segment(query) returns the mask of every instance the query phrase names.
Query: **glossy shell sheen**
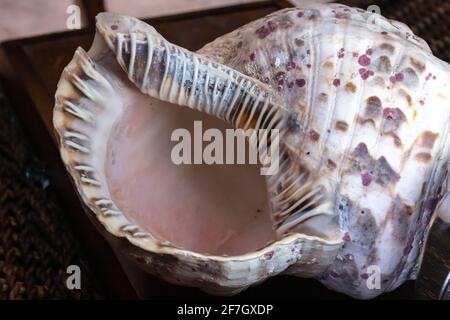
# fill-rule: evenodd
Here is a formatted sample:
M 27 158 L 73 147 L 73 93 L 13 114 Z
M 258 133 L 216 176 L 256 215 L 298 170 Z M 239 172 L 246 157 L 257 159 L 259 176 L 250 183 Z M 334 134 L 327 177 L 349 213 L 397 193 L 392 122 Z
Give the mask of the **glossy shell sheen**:
M 394 289 L 406 280 L 416 278 L 428 232 L 436 214 L 450 220 L 449 172 L 450 66 L 434 57 L 425 42 L 414 35 L 405 25 L 359 9 L 338 5 L 314 5 L 309 7 L 282 10 L 251 23 L 208 44 L 196 54 L 169 43 L 151 27 L 134 18 L 106 13 L 98 16 L 95 44 L 87 54 L 80 47 L 63 73 L 56 94 L 54 125 L 60 142 L 62 158 L 73 178 L 83 201 L 93 211 L 109 233 L 126 239 L 143 250 L 139 255 L 131 255 L 153 273 L 175 283 L 199 287 L 214 294 L 233 294 L 281 272 L 318 279 L 328 287 L 355 297 L 370 298 Z M 142 95 L 198 110 L 217 117 L 239 128 L 276 129 L 281 131 L 281 167 L 277 174 L 267 178 L 267 188 L 272 207 L 272 217 L 280 239 L 254 252 L 238 256 L 212 256 L 181 249 L 159 240 L 129 221 L 113 202 L 105 178 L 106 140 L 122 112 L 123 93 L 133 95 Z M 367 283 L 379 275 L 379 286 Z

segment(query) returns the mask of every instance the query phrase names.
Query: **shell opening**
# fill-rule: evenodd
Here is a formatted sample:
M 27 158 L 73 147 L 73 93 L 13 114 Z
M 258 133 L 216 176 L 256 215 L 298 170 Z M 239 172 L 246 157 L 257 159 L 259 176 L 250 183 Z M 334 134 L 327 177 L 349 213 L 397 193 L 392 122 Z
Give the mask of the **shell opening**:
M 267 87 L 224 66 L 205 61 L 200 57 L 167 43 L 150 27 L 141 31 L 144 26 L 131 20 L 131 26 L 139 32 L 126 35 L 119 32 L 109 34 L 101 23 L 93 45 L 88 54 L 79 48 L 58 89 L 54 121 L 63 142 L 62 154 L 70 169 L 74 150 L 81 184 L 89 184 L 98 195 L 84 193 L 91 207 L 100 210 L 105 217 L 123 215 L 127 221 L 120 227 L 122 233 L 144 238 L 149 237 L 182 249 L 204 254 L 220 256 L 246 254 L 257 250 L 303 228 L 306 235 L 316 236 L 318 217 L 329 214 L 322 188 L 310 185 L 307 175 L 293 168 L 283 145 L 280 152 L 282 160 L 278 173 L 268 178 L 262 175 L 259 164 L 243 164 L 234 158 L 231 164 L 207 164 L 202 158 L 198 164 L 196 147 L 203 155 L 212 137 L 204 139 L 208 129 L 215 129 L 219 136 L 228 137 L 227 131 L 235 127 L 246 129 L 285 129 L 287 115 Z M 180 130 L 189 137 L 188 146 L 187 163 L 175 164 L 173 159 L 174 147 L 181 142 L 173 139 Z M 258 136 L 258 149 L 263 141 L 272 144 L 272 138 Z M 94 129 L 92 136 L 77 134 L 88 130 L 91 125 Z M 126 27 L 114 20 L 109 22 L 119 30 Z M 243 150 L 253 150 L 247 139 Z M 196 132 L 196 122 L 201 122 L 202 131 Z M 222 141 L 227 149 L 228 140 Z

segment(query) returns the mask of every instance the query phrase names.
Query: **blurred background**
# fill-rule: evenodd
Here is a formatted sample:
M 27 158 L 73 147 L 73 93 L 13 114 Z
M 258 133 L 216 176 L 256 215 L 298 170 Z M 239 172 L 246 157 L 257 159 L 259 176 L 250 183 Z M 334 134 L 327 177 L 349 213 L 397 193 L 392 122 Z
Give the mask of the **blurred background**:
M 68 15 L 65 10 L 69 5 L 74 4 L 84 7 L 82 1 L 68 0 L 0 0 L 0 41 L 15 38 L 67 30 L 66 23 Z M 129 0 L 125 1 L 121 0 L 105 0 L 104 5 L 106 10 L 130 15 L 138 17 L 152 17 L 197 10 L 202 9 L 212 8 L 242 3 L 254 2 L 257 0 Z
M 135 269 L 110 247 L 84 213 L 67 176 L 54 143 L 51 120 L 56 84 L 63 68 L 71 58 L 76 47 L 89 48 L 93 35 L 92 26 L 96 12 L 107 10 L 147 19 L 169 40 L 194 51 L 217 37 L 255 19 L 295 3 L 300 5 L 312 2 L 330 2 L 323 0 L 276 0 L 272 1 L 244 0 L 0 0 L 0 299 L 91 299 L 112 298 L 119 299 L 142 298 L 212 298 L 196 290 L 168 285 Z M 450 58 L 450 0 L 342 0 L 341 3 L 366 9 L 373 4 L 386 17 L 404 22 L 419 36 L 426 40 L 437 57 L 448 62 Z M 438 299 L 450 268 L 450 226 L 439 222 L 433 227 L 419 280 L 407 283 L 391 294 L 383 295 L 383 299 L 413 298 Z M 281 298 L 348 299 L 343 296 L 326 290 L 314 280 L 302 279 L 280 276 L 248 290 L 234 298 Z M 82 289 L 70 290 L 67 286 L 67 268 L 71 265 L 79 266 L 82 271 Z M 80 30 L 69 30 L 68 17 L 73 13 L 71 5 L 80 7 Z

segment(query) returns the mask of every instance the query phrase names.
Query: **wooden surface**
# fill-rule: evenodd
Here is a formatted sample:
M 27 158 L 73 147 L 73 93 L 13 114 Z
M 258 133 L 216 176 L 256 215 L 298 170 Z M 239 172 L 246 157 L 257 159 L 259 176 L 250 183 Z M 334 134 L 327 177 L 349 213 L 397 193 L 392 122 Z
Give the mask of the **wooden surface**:
M 68 64 L 76 48 L 80 46 L 87 50 L 92 42 L 94 31 L 90 29 L 75 31 L 5 42 L 2 46 L 0 57 L 1 73 L 11 100 L 22 123 L 39 156 L 48 164 L 53 188 L 66 210 L 74 230 L 87 254 L 95 273 L 111 298 L 196 298 L 215 299 L 196 289 L 170 285 L 140 271 L 119 253 L 114 251 L 95 228 L 83 210 L 61 161 L 54 141 L 52 121 L 53 98 L 57 82 L 64 66 Z M 231 31 L 240 26 L 288 5 L 283 1 L 267 1 L 257 3 L 152 19 L 148 21 L 169 41 L 194 51 L 219 36 Z M 326 298 L 347 299 L 342 295 L 328 290 L 315 280 L 280 276 L 271 279 L 234 297 L 235 299 L 246 298 Z M 382 299 L 411 298 L 418 296 L 414 289 L 417 284 L 410 281 L 394 292 L 384 295 Z M 419 296 L 433 298 L 436 294 L 436 287 L 425 286 L 429 292 Z M 448 249 L 448 237 L 445 242 Z M 435 280 L 438 286 L 441 280 Z

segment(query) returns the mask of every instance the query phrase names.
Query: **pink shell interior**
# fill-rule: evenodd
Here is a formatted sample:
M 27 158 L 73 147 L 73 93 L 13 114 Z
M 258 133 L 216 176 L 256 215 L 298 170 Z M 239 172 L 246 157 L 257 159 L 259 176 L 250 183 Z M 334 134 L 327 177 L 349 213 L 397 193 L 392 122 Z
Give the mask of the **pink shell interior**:
M 194 140 L 193 125 L 194 120 L 202 120 L 203 132 L 209 127 L 220 128 L 223 132 L 227 127 L 223 122 L 199 112 L 166 103 L 144 96 L 134 88 L 128 88 L 123 106 L 125 111 L 113 131 L 108 143 L 108 152 L 106 170 L 107 180 L 113 201 L 131 221 L 148 231 L 158 239 L 167 240 L 178 247 L 201 253 L 220 255 L 233 255 L 247 253 L 263 246 L 276 238 L 271 219 L 265 183 L 257 165 L 190 165 L 186 164 L 176 165 L 171 161 L 171 149 L 179 142 L 171 141 L 172 130 L 179 128 L 187 128 Z

